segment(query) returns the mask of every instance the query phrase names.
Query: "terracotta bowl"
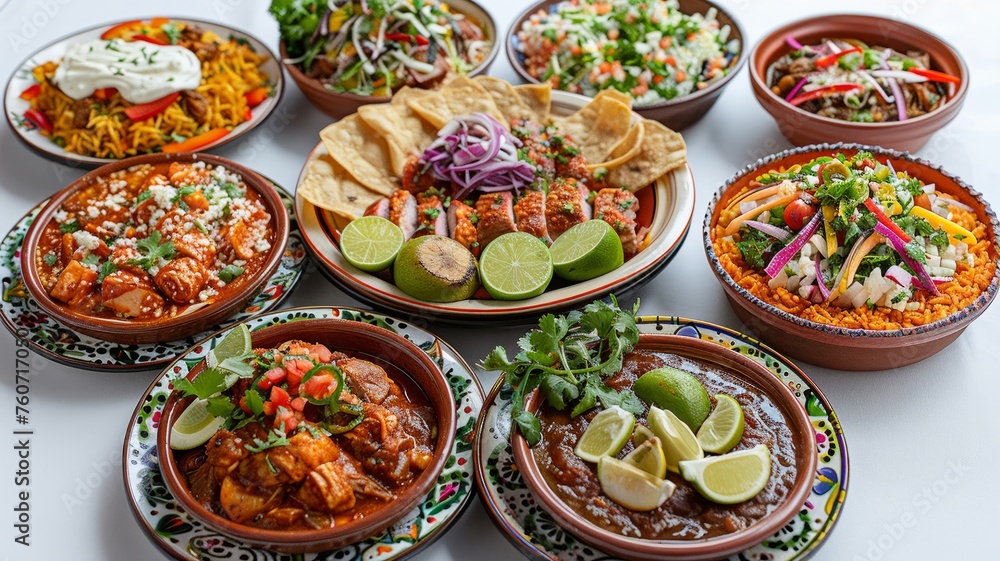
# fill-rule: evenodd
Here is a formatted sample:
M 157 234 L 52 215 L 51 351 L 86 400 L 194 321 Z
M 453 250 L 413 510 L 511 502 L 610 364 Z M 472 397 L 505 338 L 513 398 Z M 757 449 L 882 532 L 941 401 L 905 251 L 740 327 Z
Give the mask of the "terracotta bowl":
M 391 97 L 379 96 L 366 96 L 344 92 L 336 92 L 326 87 L 318 80 L 308 77 L 297 65 L 286 62 L 288 57 L 283 40 L 279 46 L 282 64 L 308 100 L 318 109 L 334 119 L 340 119 L 355 113 L 361 106 L 374 103 L 385 103 L 390 101 Z M 490 52 L 481 64 L 470 71 L 469 76 L 485 74 L 493 63 L 500 49 L 496 23 L 488 11 L 472 0 L 451 0 L 446 3 L 455 12 L 469 16 L 482 26 L 487 35 L 493 42 Z
M 704 0 L 679 0 L 679 10 L 684 14 L 704 13 L 712 7 L 718 11 L 717 19 L 721 24 L 731 26 L 730 39 L 739 39 L 741 47 L 739 55 L 732 60 L 728 74 L 702 90 L 698 90 L 688 95 L 648 105 L 632 108 L 642 117 L 660 122 L 674 130 L 680 130 L 695 123 L 705 115 L 721 94 L 723 90 L 741 69 L 747 58 L 747 51 L 743 29 L 730 11 L 720 4 Z M 517 34 L 528 19 L 538 11 L 548 13 L 552 7 L 564 0 L 543 0 L 532 5 L 521 13 L 507 31 L 505 41 L 507 56 L 513 69 L 527 82 L 540 83 L 540 80 L 530 75 L 522 63 L 523 57 L 517 50 Z
M 710 233 L 719 213 L 730 196 L 765 171 L 807 162 L 818 156 L 841 152 L 849 156 L 860 150 L 871 151 L 880 162 L 891 162 L 896 171 L 905 171 L 975 209 L 978 219 L 986 224 L 991 244 L 989 253 L 993 263 L 997 263 L 997 241 L 1000 237 L 1000 225 L 996 215 L 981 194 L 955 176 L 928 162 L 900 152 L 853 144 L 825 144 L 802 147 L 766 157 L 740 171 L 721 188 L 710 204 L 703 223 L 703 241 L 707 258 L 732 308 L 741 321 L 763 341 L 782 353 L 805 362 L 838 370 L 867 371 L 897 368 L 920 361 L 942 350 L 958 337 L 971 322 L 986 310 L 996 296 L 1000 278 L 1000 268 L 996 269 L 987 288 L 973 303 L 948 317 L 925 325 L 890 331 L 843 328 L 809 321 L 784 311 L 759 299 L 737 284 L 721 265 L 711 243 Z
M 289 231 L 289 214 L 281 198 L 269 182 L 250 169 L 225 158 L 209 154 L 188 153 L 166 154 L 159 153 L 132 157 L 107 164 L 87 173 L 53 196 L 50 201 L 40 212 L 26 234 L 21 253 L 21 268 L 26 287 L 37 304 L 52 317 L 77 331 L 98 339 L 125 344 L 143 344 L 179 340 L 213 327 L 244 308 L 259 292 L 280 264 L 287 243 Z M 137 165 L 200 161 L 216 166 L 222 166 L 240 175 L 249 189 L 256 191 L 274 220 L 275 238 L 262 269 L 237 291 L 204 307 L 172 318 L 151 320 L 95 318 L 78 314 L 50 297 L 39 277 L 33 260 L 44 228 L 68 198 L 93 184 L 97 179 Z
M 753 91 L 758 101 L 775 120 L 782 134 L 796 146 L 828 142 L 852 142 L 913 152 L 925 145 L 933 134 L 955 119 L 963 104 L 969 87 L 969 70 L 961 55 L 948 43 L 923 29 L 892 19 L 866 15 L 823 15 L 797 21 L 776 29 L 761 40 L 750 54 L 750 78 Z M 943 106 L 930 113 L 900 122 L 872 123 L 856 123 L 820 116 L 791 105 L 771 91 L 765 81 L 768 66 L 792 50 L 784 41 L 789 34 L 804 44 L 815 43 L 824 38 L 852 38 L 873 45 L 890 47 L 897 51 L 920 50 L 930 54 L 932 68 L 959 77 L 961 82 Z
M 251 546 L 283 553 L 317 552 L 341 547 L 364 540 L 381 532 L 410 512 L 434 486 L 448 458 L 454 442 L 456 427 L 455 402 L 446 378 L 438 366 L 428 355 L 407 339 L 381 327 L 357 322 L 333 319 L 299 321 L 271 326 L 251 333 L 254 348 L 271 348 L 289 340 L 297 339 L 324 344 L 334 351 L 340 351 L 379 364 L 394 378 L 407 377 L 424 393 L 435 411 L 438 434 L 432 461 L 411 486 L 396 498 L 395 502 L 368 516 L 355 519 L 335 527 L 321 530 L 266 530 L 236 523 L 209 511 L 191 496 L 186 480 L 179 470 L 175 456 L 168 443 L 172 425 L 192 400 L 173 392 L 166 401 L 157 431 L 157 447 L 161 472 L 167 487 L 181 507 L 207 526 L 224 535 Z M 195 378 L 206 367 L 203 362 L 191 370 L 187 379 Z
M 549 487 L 527 442 L 518 430 L 511 435 L 513 451 L 518 468 L 533 495 L 542 507 L 562 527 L 584 542 L 608 554 L 635 561 L 696 561 L 720 559 L 743 551 L 764 541 L 796 515 L 809 495 L 817 462 L 815 434 L 807 413 L 789 388 L 777 377 L 753 359 L 710 342 L 683 336 L 660 334 L 642 334 L 635 348 L 640 350 L 666 352 L 731 373 L 746 383 L 759 389 L 782 413 L 794 438 L 796 451 L 795 482 L 783 501 L 761 520 L 745 529 L 720 537 L 689 540 L 649 540 L 625 536 L 605 530 L 579 515 L 565 504 Z M 535 411 L 542 405 L 542 394 L 536 390 L 528 399 L 526 410 Z

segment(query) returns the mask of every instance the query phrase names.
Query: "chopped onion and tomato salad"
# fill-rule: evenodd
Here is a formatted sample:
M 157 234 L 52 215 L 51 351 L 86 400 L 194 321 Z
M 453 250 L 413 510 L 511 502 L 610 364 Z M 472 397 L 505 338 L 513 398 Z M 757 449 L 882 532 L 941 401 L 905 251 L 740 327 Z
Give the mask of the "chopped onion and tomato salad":
M 780 172 L 773 171 L 757 177 L 745 191 L 731 198 L 719 217 L 717 233 L 732 237 L 746 265 L 767 275 L 770 289 L 781 287 L 815 304 L 828 303 L 842 308 L 883 307 L 901 311 L 917 308 L 919 303 L 910 301 L 916 291 L 938 294 L 937 285 L 952 280 L 959 268 L 976 266 L 970 247 L 978 242 L 973 234 L 950 219 L 950 207 L 972 210 L 965 204 L 937 193 L 934 187 L 876 160 L 871 153 L 861 152 L 849 158 L 841 154 L 816 159 Z
M 728 73 L 741 48 L 738 40 L 729 38 L 731 27 L 718 23 L 714 7 L 704 14 L 681 14 L 676 0 L 568 0 L 553 6 L 550 13 L 540 11 L 529 18 L 518 32 L 517 50 L 523 55 L 523 65 L 530 75 L 563 90 L 592 96 L 602 89 L 615 89 L 633 96 L 638 107 L 683 96 L 704 88 Z
M 793 105 L 821 116 L 853 122 L 874 123 L 905 120 L 938 110 L 960 82 L 958 77 L 930 69 L 930 56 L 923 52 L 900 53 L 888 47 L 869 46 L 860 41 L 851 39 L 826 39 L 815 45 L 803 45 L 789 35 L 785 40 L 793 50 L 768 67 L 766 82 L 773 92 Z
M 394 91 L 404 86 L 433 88 L 450 73 L 466 74 L 481 64 L 490 54 L 493 43 L 482 26 L 464 14 L 454 13 L 446 3 L 431 0 L 271 0 L 270 12 L 278 22 L 290 63 L 296 64 L 308 75 L 334 91 L 374 96 L 391 96 Z

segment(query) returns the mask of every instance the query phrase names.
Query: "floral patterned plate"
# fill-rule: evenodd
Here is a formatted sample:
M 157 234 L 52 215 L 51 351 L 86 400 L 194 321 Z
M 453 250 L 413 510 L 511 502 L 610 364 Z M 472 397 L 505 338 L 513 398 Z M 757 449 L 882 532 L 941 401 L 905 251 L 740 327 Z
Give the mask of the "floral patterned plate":
M 30 346 L 40 354 L 60 363 L 89 370 L 115 370 L 130 371 L 151 369 L 169 362 L 219 327 L 227 327 L 262 312 L 274 309 L 283 301 L 300 279 L 307 263 L 307 258 L 299 228 L 294 215 L 290 210 L 293 204 L 292 197 L 282 188 L 271 181 L 289 211 L 290 221 L 289 239 L 281 263 L 261 292 L 249 304 L 245 310 L 231 317 L 220 326 L 178 341 L 137 345 L 129 345 L 99 340 L 79 333 L 49 317 L 30 296 L 22 279 L 20 264 L 20 250 L 27 230 L 39 212 L 47 204 L 48 198 L 26 214 L 0 242 L 0 282 L 2 286 L 2 298 L 0 302 L 0 320 L 16 336 L 29 342 Z
M 473 430 L 484 401 L 483 391 L 470 368 L 453 348 L 432 334 L 395 318 L 352 308 L 292 308 L 258 316 L 246 321 L 251 332 L 276 324 L 308 319 L 338 318 L 381 326 L 407 338 L 436 360 L 449 381 L 457 406 L 457 431 L 451 456 L 435 485 L 420 505 L 381 535 L 347 547 L 327 552 L 289 556 L 258 549 L 233 541 L 192 518 L 175 503 L 164 483 L 158 467 L 156 431 L 163 406 L 170 392 L 170 382 L 187 374 L 229 330 L 223 330 L 198 343 L 167 367 L 150 386 L 134 412 L 124 441 L 123 464 L 126 493 L 136 519 L 155 544 L 170 556 L 182 561 L 234 559 L 261 561 L 286 561 L 340 560 L 389 561 L 407 558 L 431 543 L 443 534 L 467 507 L 473 494 Z
M 833 529 L 846 498 L 849 464 L 844 434 L 836 415 L 823 395 L 802 371 L 786 359 L 752 338 L 724 327 L 704 322 L 675 317 L 652 316 L 639 318 L 641 332 L 683 335 L 710 341 L 750 357 L 767 367 L 792 390 L 806 409 L 816 432 L 819 461 L 812 492 L 797 516 L 768 540 L 734 557 L 729 561 L 803 561 L 812 555 Z M 536 502 L 517 470 L 509 443 L 511 392 L 498 381 L 490 393 L 476 431 L 476 481 L 482 502 L 496 525 L 515 546 L 531 559 L 558 561 L 609 561 L 613 558 L 576 540 L 573 535 L 560 528 Z

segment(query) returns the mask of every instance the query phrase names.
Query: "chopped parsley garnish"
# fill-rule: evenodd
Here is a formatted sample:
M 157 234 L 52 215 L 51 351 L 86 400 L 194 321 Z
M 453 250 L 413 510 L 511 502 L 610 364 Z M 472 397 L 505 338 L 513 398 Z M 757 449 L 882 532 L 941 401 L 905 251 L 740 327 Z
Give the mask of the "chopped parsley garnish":
M 176 45 L 181 37 L 181 33 L 175 24 L 171 22 L 161 26 L 161 29 L 168 39 L 171 45 Z
M 289 441 L 285 433 L 284 422 L 279 429 L 274 429 L 268 433 L 268 438 L 266 442 L 258 438 L 254 438 L 254 445 L 245 445 L 245 448 L 252 453 L 257 453 L 269 449 L 288 445 Z
M 220 184 L 220 188 L 225 191 L 228 197 L 232 199 L 238 199 L 243 197 L 244 195 L 243 191 L 235 184 L 231 183 L 224 183 Z
M 193 194 L 197 191 L 197 188 L 190 186 L 183 186 L 176 190 L 175 196 L 171 198 L 171 203 L 176 203 L 180 202 L 183 198 Z
M 58 261 L 58 257 L 52 253 L 48 253 L 43 257 L 43 261 L 47 266 L 51 267 L 55 265 Z
M 423 213 L 427 218 L 431 220 L 435 220 L 439 216 L 441 211 L 436 208 L 423 208 Z
M 83 258 L 82 263 L 86 265 L 96 265 L 100 263 L 100 258 L 95 254 L 91 253 Z
M 916 240 L 912 240 L 906 244 L 904 248 L 909 257 L 922 264 L 926 264 L 926 254 L 924 249 Z
M 158 230 L 154 230 L 148 237 L 140 240 L 136 243 L 136 247 L 143 256 L 142 258 L 129 260 L 129 263 L 148 270 L 159 262 L 159 259 L 171 259 L 175 254 L 175 249 L 173 241 L 168 241 L 161 243 L 162 239 L 162 235 Z
M 182 392 L 186 395 L 193 395 L 201 399 L 207 399 L 212 396 L 229 388 L 236 382 L 239 377 L 236 373 L 230 372 L 220 368 L 207 368 L 196 376 L 192 381 L 186 378 L 177 379 L 173 381 L 173 386 L 175 390 Z
M 540 387 L 549 405 L 561 411 L 572 405 L 571 416 L 579 416 L 599 404 L 605 408 L 617 405 L 636 414 L 642 413 L 643 405 L 632 392 L 615 390 L 604 383 L 603 379 L 621 370 L 624 355 L 638 342 L 639 332 L 635 322 L 638 302 L 629 310 L 620 308 L 613 294 L 610 303 L 595 301 L 580 311 L 574 311 L 562 316 L 546 315 L 539 320 L 538 328 L 522 336 L 517 343 L 521 351 L 510 360 L 504 347 L 496 347 L 479 365 L 486 370 L 499 370 L 505 374 L 505 383 L 514 388 L 512 418 L 531 446 L 539 442 L 541 426 L 537 416 L 523 409 L 524 398 L 536 387 Z
M 103 263 L 100 271 L 96 281 L 97 284 L 102 284 L 106 277 L 112 274 L 118 270 L 118 269 L 115 263 L 109 260 Z
M 141 203 L 151 198 L 152 194 L 151 190 L 147 189 L 138 194 L 136 200 L 136 204 Z
M 81 229 L 80 223 L 76 218 L 74 220 L 60 224 L 59 228 L 62 233 L 72 233 L 77 231 Z

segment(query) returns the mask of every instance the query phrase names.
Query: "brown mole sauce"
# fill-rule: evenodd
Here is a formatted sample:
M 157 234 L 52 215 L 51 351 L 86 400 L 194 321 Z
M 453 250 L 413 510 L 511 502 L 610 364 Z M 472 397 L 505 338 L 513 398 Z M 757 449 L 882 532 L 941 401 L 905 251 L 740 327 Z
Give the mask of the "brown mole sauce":
M 740 404 L 745 414 L 745 428 L 741 441 L 732 451 L 748 449 L 758 444 L 765 444 L 771 452 L 771 476 L 765 489 L 754 498 L 736 505 L 719 505 L 704 498 L 678 474 L 668 472 L 667 477 L 677 485 L 675 493 L 660 507 L 648 512 L 632 511 L 612 501 L 604 495 L 598 482 L 596 465 L 583 460 L 574 453 L 575 444 L 599 410 L 595 409 L 574 419 L 569 417 L 569 411 L 558 411 L 544 404 L 539 412 L 542 428 L 541 440 L 532 451 L 550 488 L 573 510 L 597 526 L 622 535 L 655 540 L 692 540 L 723 536 L 748 527 L 762 519 L 782 502 L 794 484 L 796 449 L 784 414 L 759 388 L 718 367 L 668 353 L 647 351 L 634 351 L 626 356 L 622 371 L 606 380 L 607 384 L 618 389 L 630 388 L 633 382 L 644 373 L 665 366 L 672 366 L 692 373 L 702 382 L 711 397 L 720 392 L 732 395 Z M 630 440 L 617 457 L 622 458 L 635 447 Z M 637 423 L 645 424 L 645 412 L 637 418 Z

